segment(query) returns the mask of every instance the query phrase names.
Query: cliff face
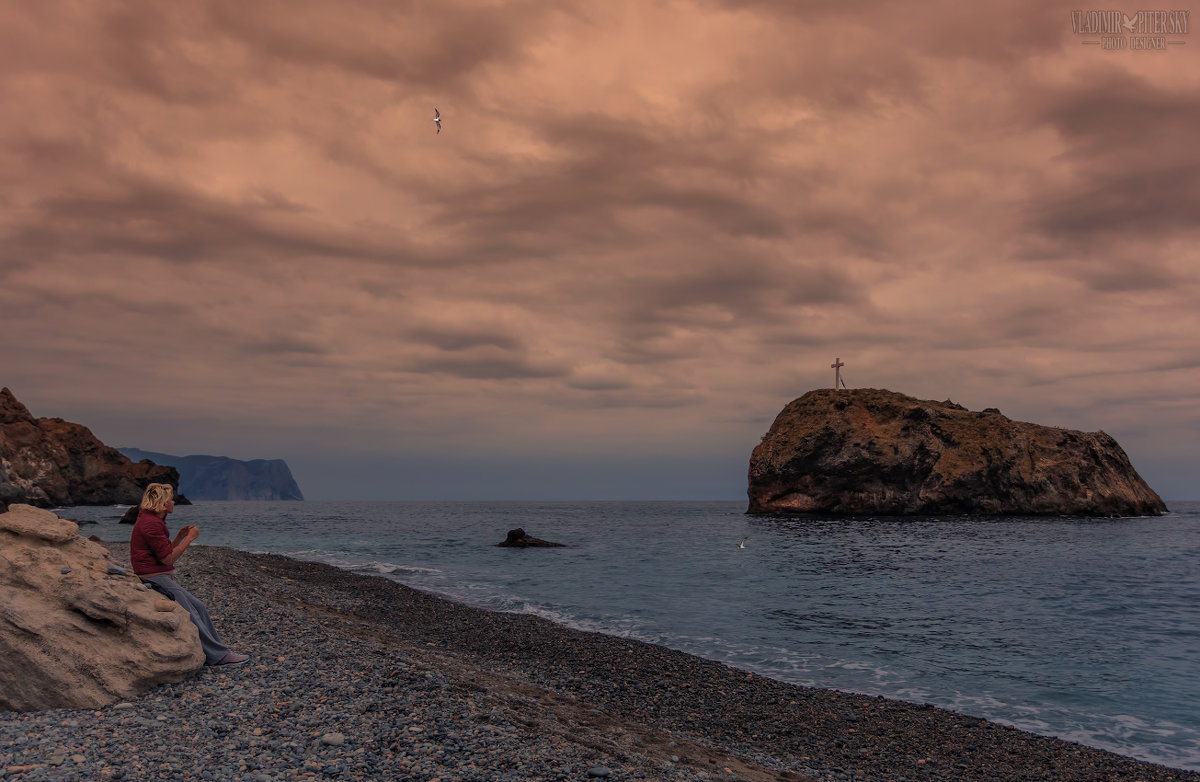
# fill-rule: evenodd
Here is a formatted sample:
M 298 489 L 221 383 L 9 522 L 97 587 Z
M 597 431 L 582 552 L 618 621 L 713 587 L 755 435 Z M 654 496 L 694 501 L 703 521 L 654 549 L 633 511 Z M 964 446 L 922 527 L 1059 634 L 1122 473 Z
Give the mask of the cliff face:
M 120 452 L 131 458 L 147 459 L 159 464 L 168 464 L 178 469 L 180 480 L 180 491 L 193 500 L 303 500 L 303 496 L 285 461 L 280 459 L 243 461 L 219 456 L 194 455 L 182 457 L 130 448 L 121 448 Z
M 1159 515 L 1167 509 L 1164 503 L 1139 476 L 1116 441 L 1104 432 L 1085 433 L 1011 420 L 996 411 L 973 412 L 952 403 L 922 400 L 885 390 L 869 389 L 840 390 L 815 390 L 787 404 L 751 456 L 749 472 L 749 513 L 816 513 L 890 515 L 956 514 L 1108 516 Z
M 115 449 L 104 445 L 86 427 L 57 418 L 34 418 L 6 387 L 0 390 L 0 503 L 16 504 L 23 503 L 41 507 L 106 504 L 137 504 L 147 484 L 154 482 L 168 483 L 178 487 L 178 473 L 172 468 L 146 463 L 134 463 Z

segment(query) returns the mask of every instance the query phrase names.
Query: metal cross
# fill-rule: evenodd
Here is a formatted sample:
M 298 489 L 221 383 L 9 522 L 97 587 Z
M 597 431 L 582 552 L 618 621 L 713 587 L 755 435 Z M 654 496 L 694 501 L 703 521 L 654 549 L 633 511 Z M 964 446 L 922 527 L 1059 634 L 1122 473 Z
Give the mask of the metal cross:
M 840 357 L 835 359 L 835 363 L 830 366 L 835 369 L 835 379 L 834 390 L 838 389 L 841 385 L 840 372 L 840 368 L 844 366 L 844 362 L 840 362 Z

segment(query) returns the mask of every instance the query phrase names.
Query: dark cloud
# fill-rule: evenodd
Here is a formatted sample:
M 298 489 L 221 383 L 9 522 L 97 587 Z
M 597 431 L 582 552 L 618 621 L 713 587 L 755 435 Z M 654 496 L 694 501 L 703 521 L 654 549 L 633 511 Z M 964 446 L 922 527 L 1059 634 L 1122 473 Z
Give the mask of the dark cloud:
M 1144 246 L 1172 236 L 1193 237 L 1200 228 L 1195 218 L 1200 212 L 1200 153 L 1190 129 L 1200 125 L 1200 87 L 1179 88 L 1111 66 L 1087 68 L 1069 82 L 1031 97 L 1032 122 L 1053 128 L 1065 147 L 1064 158 L 1072 165 L 1075 176 L 1065 184 L 1034 193 L 1024 211 L 1024 228 L 1046 240 L 1042 251 L 1057 246 L 1059 253 L 1104 250 L 1117 241 L 1124 272 L 1102 267 L 1097 274 L 1097 287 L 1109 290 L 1125 286 L 1120 277 L 1143 277 L 1142 286 L 1169 285 L 1172 281 L 1155 252 L 1147 253 Z
M 274 337 L 246 343 L 242 348 L 244 352 L 253 355 L 282 356 L 286 355 L 323 357 L 332 355 L 333 351 L 313 340 L 300 338 L 293 335 L 279 335 Z
M 1054 128 L 1067 145 L 1067 154 L 1083 163 L 1095 163 L 1106 166 L 1125 159 L 1141 163 L 1157 160 L 1164 163 L 1193 161 L 1200 157 L 1195 145 L 1185 143 L 1191 135 L 1188 129 L 1200 122 L 1200 87 L 1185 88 L 1157 81 L 1152 77 L 1138 74 L 1111 64 L 1081 69 L 1070 81 L 1041 89 L 1040 94 L 1028 96 L 1027 105 L 1035 123 L 1044 123 Z
M 768 24 L 788 23 L 787 32 L 805 28 L 812 40 L 826 42 L 816 53 L 823 54 L 857 38 L 869 37 L 872 42 L 895 51 L 879 52 L 872 66 L 880 61 L 893 66 L 892 54 L 905 50 L 915 57 L 979 60 L 992 64 L 1016 62 L 1057 49 L 1070 32 L 1069 7 L 1040 0 L 1019 0 L 1003 3 L 962 3 L 955 0 L 928 0 L 900 5 L 886 0 L 820 0 L 816 2 L 796 3 L 789 0 L 709 0 L 709 5 L 740 11 L 760 17 Z
M 274 201 L 254 208 L 209 198 L 196 191 L 151 180 L 128 177 L 100 189 L 91 188 L 44 197 L 30 206 L 30 216 L 12 228 L 6 237 L 4 254 L 19 263 L 46 257 L 128 256 L 182 263 L 308 257 L 326 257 L 381 260 L 394 258 L 394 248 L 384 252 L 350 236 L 327 236 L 302 224 L 280 224 L 273 221 L 280 211 Z
M 252 56 L 273 58 L 305 68 L 330 66 L 363 76 L 407 85 L 418 84 L 428 91 L 466 87 L 468 77 L 490 64 L 510 62 L 522 58 L 526 41 L 537 34 L 542 20 L 555 16 L 542 5 L 521 2 L 489 7 L 466 3 L 381 2 L 361 1 L 332 13 L 327 4 L 308 0 L 247 3 L 212 0 L 205 5 L 206 16 L 218 34 L 243 43 Z
M 494 347 L 507 351 L 520 350 L 524 346 L 515 337 L 492 330 L 481 328 L 441 329 L 425 326 L 409 329 L 407 336 L 412 341 L 433 346 L 443 351 L 456 352 L 481 347 Z
M 1161 259 L 1140 257 L 1137 247 L 1128 247 L 1126 254 L 1110 253 L 1111 258 L 1097 261 L 1079 268 L 1078 277 L 1087 281 L 1093 290 L 1101 292 L 1124 293 L 1159 291 L 1169 291 L 1187 282 L 1187 277 L 1163 267 L 1167 259 Z
M 1116 237 L 1132 240 L 1164 237 L 1172 234 L 1193 235 L 1199 228 L 1195 217 L 1200 211 L 1200 160 L 1172 162 L 1169 147 L 1164 157 L 1152 167 L 1109 160 L 1101 165 L 1110 170 L 1091 170 L 1083 174 L 1081 182 L 1057 192 L 1042 194 L 1026 209 L 1026 225 L 1030 230 L 1074 246 L 1089 246 L 1111 242 Z
M 580 378 L 570 378 L 565 382 L 569 387 L 581 390 L 590 391 L 625 391 L 634 387 L 634 383 L 630 380 L 609 376 L 605 377 L 599 376 Z
M 470 231 L 492 243 L 502 236 L 526 245 L 533 235 L 547 240 L 565 235 L 574 240 L 614 243 L 641 241 L 642 231 L 621 225 L 625 217 L 646 211 L 660 219 L 671 218 L 702 224 L 708 230 L 732 235 L 763 238 L 780 237 L 786 229 L 775 207 L 757 202 L 752 193 L 738 193 L 736 188 L 696 183 L 698 177 L 712 181 L 748 176 L 758 164 L 744 148 L 734 156 L 706 143 L 706 138 L 693 139 L 662 132 L 663 128 L 589 114 L 536 119 L 537 134 L 566 158 L 554 166 L 530 164 L 513 167 L 509 182 L 455 194 L 436 223 Z
M 101 15 L 95 22 L 93 40 L 100 42 L 94 54 L 96 64 L 109 73 L 117 84 L 142 92 L 167 103 L 211 105 L 225 98 L 233 85 L 223 70 L 214 70 L 211 59 L 196 59 L 194 42 L 199 34 L 204 34 L 194 8 L 187 6 L 161 6 L 127 1 L 99 11 Z
M 1062 289 L 1053 301 L 1035 304 L 1018 304 L 1007 307 L 997 315 L 982 314 L 983 319 L 989 321 L 992 327 L 989 336 L 992 341 L 1000 343 L 1006 342 L 1019 345 L 1039 345 L 1061 341 L 1063 335 L 1069 332 L 1073 317 L 1071 311 L 1063 306 L 1063 301 L 1070 297 L 1071 293 Z M 960 347 L 969 347 L 971 341 L 975 339 L 975 328 L 965 332 L 972 336 L 960 343 Z
M 666 410 L 683 409 L 703 404 L 703 396 L 687 389 L 675 388 L 657 388 L 629 387 L 608 389 L 602 388 L 587 388 L 571 384 L 573 388 L 586 393 L 571 395 L 558 395 L 545 401 L 546 405 L 574 409 L 627 409 Z
M 547 362 L 538 362 L 523 356 L 478 357 L 453 355 L 422 360 L 416 360 L 405 366 L 405 371 L 422 373 L 426 372 L 446 374 L 458 378 L 473 380 L 512 380 L 562 377 L 566 375 L 566 370 Z
M 718 330 L 777 322 L 787 318 L 791 309 L 806 304 L 831 305 L 861 301 L 862 295 L 843 272 L 836 268 L 823 268 L 813 264 L 788 264 L 732 255 L 723 261 L 693 268 L 676 268 L 669 274 L 641 277 L 631 282 L 622 298 L 626 303 L 622 322 L 628 335 L 642 338 L 660 334 L 677 326 Z

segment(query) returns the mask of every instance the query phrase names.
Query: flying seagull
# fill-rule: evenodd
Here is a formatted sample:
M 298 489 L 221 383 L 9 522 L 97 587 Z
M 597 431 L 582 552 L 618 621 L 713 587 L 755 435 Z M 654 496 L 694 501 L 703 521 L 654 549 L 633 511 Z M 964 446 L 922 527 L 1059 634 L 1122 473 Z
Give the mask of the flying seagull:
M 441 126 L 441 121 L 440 114 L 436 106 L 433 120 L 437 126 L 437 130 L 436 132 L 440 134 Z

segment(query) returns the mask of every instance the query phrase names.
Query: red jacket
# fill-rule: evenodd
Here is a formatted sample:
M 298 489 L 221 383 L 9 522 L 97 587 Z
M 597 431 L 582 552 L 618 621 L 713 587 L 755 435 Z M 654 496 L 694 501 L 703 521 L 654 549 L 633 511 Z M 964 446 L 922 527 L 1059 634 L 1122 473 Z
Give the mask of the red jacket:
M 132 531 L 130 541 L 130 560 L 135 574 L 142 576 L 168 574 L 174 571 L 173 566 L 165 565 L 164 561 L 174 549 L 164 519 L 143 508 L 140 510 Z

